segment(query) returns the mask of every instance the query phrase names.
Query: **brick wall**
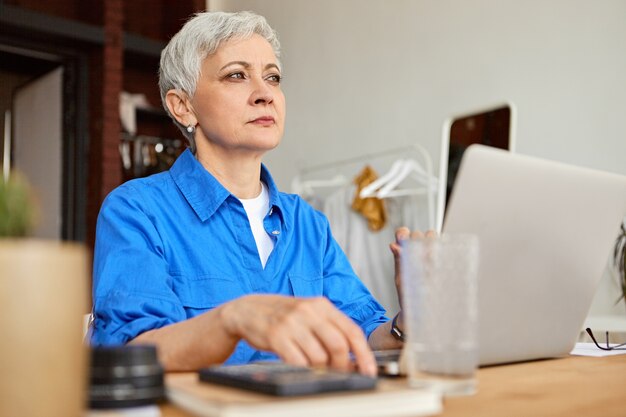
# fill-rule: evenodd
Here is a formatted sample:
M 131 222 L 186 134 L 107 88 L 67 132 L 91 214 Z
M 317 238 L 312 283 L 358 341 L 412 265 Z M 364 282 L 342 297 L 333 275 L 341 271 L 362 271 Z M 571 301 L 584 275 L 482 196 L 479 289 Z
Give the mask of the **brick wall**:
M 8 0 L 1 0 L 0 2 L 10 5 L 38 12 L 45 14 L 83 22 L 96 25 L 101 25 L 103 17 L 103 4 L 105 0 Z
M 89 158 L 90 172 L 88 181 L 87 224 L 87 243 L 92 247 L 95 240 L 95 225 L 101 203 L 108 193 L 121 183 L 121 163 L 118 148 L 121 130 L 119 116 L 119 94 L 122 90 L 123 74 L 123 4 L 122 0 L 106 0 L 103 5 L 103 25 L 105 36 L 105 45 L 92 53 L 90 65 L 90 136 L 91 140 Z
M 105 36 L 105 45 L 85 47 L 89 57 L 89 97 L 88 122 L 89 135 L 88 158 L 89 172 L 87 180 L 86 225 L 86 243 L 92 248 L 95 240 L 95 226 L 101 203 L 108 193 L 120 184 L 123 179 L 119 149 L 121 126 L 119 115 L 119 94 L 122 90 L 145 94 L 152 105 L 160 107 L 156 73 L 158 66 L 158 58 L 134 57 L 126 63 L 123 48 L 123 33 L 127 32 L 164 42 L 177 32 L 191 14 L 206 8 L 206 0 L 56 0 L 52 1 L 32 0 L 0 0 L 6 4 L 50 15 L 103 27 Z M 149 119 L 142 127 L 141 133 L 166 137 L 181 137 L 174 126 L 157 119 Z

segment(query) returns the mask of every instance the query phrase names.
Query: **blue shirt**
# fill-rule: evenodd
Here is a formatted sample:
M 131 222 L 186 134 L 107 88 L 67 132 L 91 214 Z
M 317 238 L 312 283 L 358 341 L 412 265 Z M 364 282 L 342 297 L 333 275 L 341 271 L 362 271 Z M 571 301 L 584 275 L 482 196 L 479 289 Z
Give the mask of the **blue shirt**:
M 193 317 L 240 296 L 255 293 L 270 293 L 305 297 L 324 296 L 359 325 L 367 337 L 379 325 L 387 321 L 383 307 L 376 301 L 354 273 L 346 257 L 332 236 L 327 219 L 296 195 L 279 192 L 268 171 L 262 166 L 261 179 L 269 188 L 270 208 L 264 219 L 264 228 L 274 240 L 275 246 L 263 269 L 247 216 L 240 201 L 221 185 L 187 149 L 177 160 L 169 171 L 125 183 L 108 195 L 103 204 L 97 221 L 93 294 L 95 321 L 92 338 L 94 344 L 124 344 L 144 332 Z M 238 363 L 275 358 L 272 354 L 255 350 L 242 340 L 226 363 Z

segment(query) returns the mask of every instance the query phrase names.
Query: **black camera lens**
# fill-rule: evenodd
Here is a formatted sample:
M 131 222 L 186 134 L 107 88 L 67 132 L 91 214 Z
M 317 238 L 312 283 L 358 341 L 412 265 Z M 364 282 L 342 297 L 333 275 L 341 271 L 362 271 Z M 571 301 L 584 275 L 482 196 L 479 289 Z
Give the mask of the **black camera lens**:
M 164 374 L 163 369 L 158 360 L 155 346 L 147 345 L 133 345 L 131 346 L 99 347 L 93 347 L 91 351 L 90 384 L 89 396 L 90 408 L 98 409 L 107 408 L 122 408 L 153 404 L 164 398 Z

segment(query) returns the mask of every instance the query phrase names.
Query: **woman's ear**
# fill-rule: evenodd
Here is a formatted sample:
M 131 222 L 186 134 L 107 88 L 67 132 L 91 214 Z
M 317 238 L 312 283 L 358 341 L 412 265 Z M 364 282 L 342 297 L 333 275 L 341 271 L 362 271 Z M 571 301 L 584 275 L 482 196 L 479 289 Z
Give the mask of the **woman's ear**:
M 170 113 L 182 126 L 196 125 L 197 123 L 195 115 L 189 99 L 186 93 L 176 90 L 170 90 L 166 93 L 165 102 Z

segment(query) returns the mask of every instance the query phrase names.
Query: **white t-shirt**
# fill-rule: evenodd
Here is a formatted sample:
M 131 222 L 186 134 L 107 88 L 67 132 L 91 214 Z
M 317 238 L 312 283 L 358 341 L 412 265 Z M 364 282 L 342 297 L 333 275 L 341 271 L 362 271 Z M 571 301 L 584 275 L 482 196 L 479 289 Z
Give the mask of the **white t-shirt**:
M 263 224 L 263 221 L 269 210 L 269 193 L 266 184 L 261 181 L 262 187 L 261 193 L 257 197 L 250 199 L 240 199 L 248 218 L 263 268 L 265 267 L 268 258 L 274 247 L 274 241 L 266 231 Z

